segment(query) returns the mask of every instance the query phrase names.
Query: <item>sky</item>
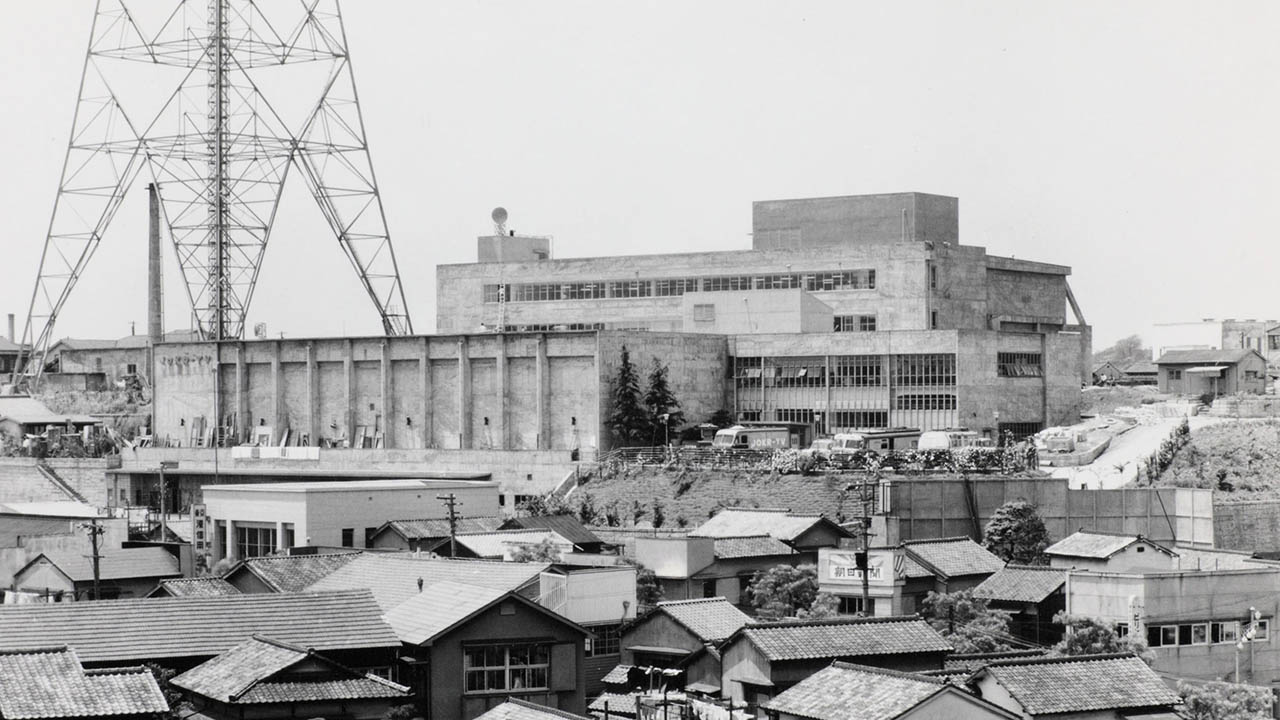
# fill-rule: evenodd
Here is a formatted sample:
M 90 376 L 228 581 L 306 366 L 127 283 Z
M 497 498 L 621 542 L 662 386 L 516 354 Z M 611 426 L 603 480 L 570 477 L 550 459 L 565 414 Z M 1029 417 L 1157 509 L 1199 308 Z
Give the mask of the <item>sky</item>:
M 557 258 L 749 248 L 752 200 L 911 191 L 959 197 L 961 242 L 999 254 L 1072 266 L 1070 282 L 1099 349 L 1159 322 L 1216 317 L 1280 319 L 1280 237 L 1280 42 L 1280 3 L 1151 1 L 989 2 L 568 1 L 350 0 L 341 6 L 370 147 L 415 331 L 434 331 L 436 265 L 475 261 L 475 236 L 491 233 L 490 210 L 503 205 L 517 233 L 553 236 Z M 0 312 L 25 318 L 58 185 L 93 13 L 86 0 L 45 0 L 8 6 L 0 30 L 0 127 L 6 146 L 0 165 Z M 284 195 L 248 319 L 286 337 L 380 333 L 379 319 L 306 189 L 295 175 Z M 130 192 L 61 316 L 55 336 L 116 337 L 146 330 L 146 192 L 142 179 Z M 190 325 L 172 256 L 166 276 L 166 327 Z

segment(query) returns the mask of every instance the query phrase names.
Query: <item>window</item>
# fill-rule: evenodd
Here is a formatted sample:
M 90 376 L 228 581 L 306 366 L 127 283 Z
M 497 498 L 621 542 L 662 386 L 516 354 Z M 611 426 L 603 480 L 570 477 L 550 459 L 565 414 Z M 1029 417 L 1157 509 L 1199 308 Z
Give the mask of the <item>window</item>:
M 342 539 L 341 542 L 343 547 L 354 547 L 354 528 L 342 528 L 341 535 Z
M 1036 422 L 1001 422 L 998 426 L 999 433 L 1003 438 L 1007 432 L 1014 441 L 1020 441 L 1039 432 L 1042 428 L 1042 423 Z
M 902 355 L 894 356 L 894 384 L 900 386 L 956 386 L 955 354 L 918 354 L 916 355 Z
M 126 373 L 132 375 L 137 374 L 137 365 L 131 363 L 126 365 Z M 1256 371 L 1254 374 L 1256 375 Z
M 863 614 L 863 600 L 861 596 L 839 596 L 838 614 L 851 615 Z M 875 615 L 875 598 L 869 598 L 869 604 L 865 613 L 868 617 Z
M 1204 623 L 1190 625 L 1191 631 L 1190 644 L 1195 645 L 1208 644 L 1209 633 L 1208 624 Z
M 956 409 L 956 396 L 952 394 L 906 394 L 897 396 L 895 406 L 899 410 L 947 410 Z
M 937 267 L 932 265 L 929 268 L 929 283 L 931 289 L 937 289 L 938 284 L 938 280 Z
M 646 280 L 632 280 L 628 281 L 613 282 L 609 283 L 609 297 L 616 298 L 631 298 L 648 297 L 652 295 L 652 284 Z
M 880 356 L 846 356 L 832 359 L 833 386 L 854 387 L 878 387 L 883 385 L 883 364 Z
M 366 527 L 364 533 L 364 547 L 373 547 L 373 538 L 377 531 L 377 527 Z
M 1247 629 L 1248 623 L 1241 623 L 1237 621 L 1186 623 L 1174 625 L 1155 625 L 1147 627 L 1147 642 L 1152 647 L 1167 647 L 1197 645 L 1235 643 L 1245 636 L 1243 630 Z M 1253 641 L 1266 641 L 1268 637 L 1268 620 L 1259 620 Z
M 702 581 L 702 598 L 710 598 L 717 597 L 716 586 L 716 579 L 710 579 Z
M 485 284 L 483 288 L 482 296 L 485 303 L 496 303 L 504 300 L 507 292 L 505 285 L 491 284 Z
M 549 645 L 531 643 L 506 646 L 492 646 L 470 647 L 464 649 L 464 685 L 466 693 L 493 692 L 524 690 L 548 690 Z
M 762 371 L 762 357 L 737 357 L 734 363 L 735 370 L 734 375 L 737 388 L 760 387 Z
M 737 416 L 739 422 L 757 422 L 761 420 L 761 411 L 757 410 L 752 411 L 740 411 Z
M 682 278 L 680 279 L 663 279 L 654 281 L 654 296 L 679 296 L 689 292 L 697 292 L 699 282 L 697 278 Z
M 1254 641 L 1264 641 L 1269 639 L 1269 621 L 1264 619 L 1265 620 L 1259 620 L 1256 624 L 1257 626 L 1254 637 Z
M 810 409 L 775 409 L 774 414 L 774 420 L 778 422 L 797 423 L 812 424 L 815 419 L 815 411 Z
M 1240 625 L 1236 622 L 1216 622 L 1210 624 L 1210 643 L 1233 643 L 1237 641 L 1239 637 L 1238 629 Z
M 930 329 L 934 330 L 938 329 L 938 310 L 931 310 L 930 315 Z
M 537 496 L 525 494 L 517 494 L 513 496 L 514 505 L 518 508 L 533 500 Z
M 293 523 L 283 523 L 284 536 L 282 546 L 282 547 L 287 548 L 295 547 L 295 529 Z
M 872 315 L 839 315 L 833 317 L 834 322 L 833 332 L 872 332 L 876 330 L 876 316 Z
M 259 557 L 272 554 L 276 551 L 276 529 L 272 527 L 256 527 L 237 524 L 235 528 L 236 538 L 236 550 L 239 558 Z
M 1182 370 L 1168 369 L 1168 380 L 1182 380 Z
M 586 640 L 585 657 L 596 657 L 606 655 L 616 655 L 620 653 L 620 624 L 613 624 L 609 625 L 595 625 L 587 627 L 596 637 Z
M 834 427 L 843 428 L 879 428 L 888 427 L 889 414 L 887 410 L 838 410 L 831 413 L 831 423 Z
M 999 377 L 1043 377 L 1041 353 L 1026 353 L 998 352 L 997 357 L 997 368 Z
M 1273 351 L 1280 350 L 1280 335 L 1269 335 L 1267 339 L 1268 341 L 1268 348 Z
M 714 322 L 716 318 L 716 308 L 714 304 L 694 304 L 692 315 L 694 322 Z

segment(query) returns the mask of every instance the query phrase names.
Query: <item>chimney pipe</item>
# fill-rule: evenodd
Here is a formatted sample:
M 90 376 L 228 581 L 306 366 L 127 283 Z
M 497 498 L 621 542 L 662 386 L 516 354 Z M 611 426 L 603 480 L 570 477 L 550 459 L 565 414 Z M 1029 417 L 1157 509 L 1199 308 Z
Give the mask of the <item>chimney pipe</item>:
M 8 335 L 7 333 L 8 340 L 12 343 L 16 343 L 15 332 L 15 316 L 12 312 L 7 315 L 7 327 Z
M 148 334 L 152 344 L 163 341 L 162 265 L 161 258 L 160 219 L 160 204 L 157 185 L 153 183 L 148 185 L 150 208 L 148 267 Z

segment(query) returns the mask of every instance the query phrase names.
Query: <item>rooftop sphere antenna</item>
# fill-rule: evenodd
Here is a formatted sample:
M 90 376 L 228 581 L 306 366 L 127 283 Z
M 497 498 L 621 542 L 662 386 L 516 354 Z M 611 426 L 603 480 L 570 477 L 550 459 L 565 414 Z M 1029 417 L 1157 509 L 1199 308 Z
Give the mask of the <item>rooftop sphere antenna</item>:
M 506 209 L 502 207 L 495 207 L 491 213 L 491 218 L 494 223 L 495 229 L 495 235 L 500 236 L 506 235 L 506 223 L 508 219 L 508 213 Z

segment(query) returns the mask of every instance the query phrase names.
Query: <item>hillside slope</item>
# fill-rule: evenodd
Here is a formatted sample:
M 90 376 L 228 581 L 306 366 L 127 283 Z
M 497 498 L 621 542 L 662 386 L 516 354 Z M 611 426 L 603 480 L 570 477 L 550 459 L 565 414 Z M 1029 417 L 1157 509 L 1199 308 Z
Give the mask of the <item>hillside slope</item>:
M 1161 477 L 1159 485 L 1218 489 L 1214 496 L 1217 502 L 1231 502 L 1280 498 L 1280 420 L 1245 422 L 1223 422 L 1196 429 L 1191 435 L 1191 440 L 1175 457 L 1173 462 Z

